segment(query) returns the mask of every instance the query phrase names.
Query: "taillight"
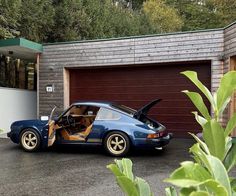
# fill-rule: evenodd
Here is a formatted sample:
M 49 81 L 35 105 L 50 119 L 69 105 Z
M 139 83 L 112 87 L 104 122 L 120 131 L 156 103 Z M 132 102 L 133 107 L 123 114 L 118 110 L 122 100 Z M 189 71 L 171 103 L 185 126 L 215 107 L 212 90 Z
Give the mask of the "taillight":
M 153 139 L 166 136 L 167 134 L 168 133 L 164 131 L 162 132 L 150 134 L 148 134 L 147 138 L 149 139 Z
M 154 139 L 159 137 L 159 134 L 155 133 L 151 134 L 148 134 L 147 138 L 150 139 Z

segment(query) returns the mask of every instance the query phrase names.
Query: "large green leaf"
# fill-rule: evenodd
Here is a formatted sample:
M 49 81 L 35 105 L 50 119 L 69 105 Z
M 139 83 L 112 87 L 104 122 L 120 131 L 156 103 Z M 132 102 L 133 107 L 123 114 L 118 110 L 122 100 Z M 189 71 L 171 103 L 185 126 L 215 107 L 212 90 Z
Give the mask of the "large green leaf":
M 124 175 L 117 166 L 116 164 L 111 164 L 107 165 L 107 168 L 111 170 L 116 177 L 119 176 L 123 176 Z
M 181 167 L 177 169 L 171 174 L 170 178 L 165 180 L 165 181 L 170 183 L 176 186 L 181 187 L 186 187 L 186 188 L 194 186 L 198 186 L 203 181 L 207 180 L 211 178 L 211 176 L 207 170 L 199 164 L 198 163 L 194 163 L 190 161 L 186 161 L 181 163 Z
M 134 179 L 133 173 L 132 170 L 132 161 L 130 159 L 124 158 L 122 160 L 123 172 L 127 177 L 133 181 Z
M 205 104 L 200 94 L 195 92 L 190 92 L 186 90 L 185 91 L 181 91 L 183 92 L 188 96 L 195 106 L 203 116 L 205 119 L 210 120 L 211 118 L 211 117 Z
M 236 113 L 234 113 L 234 114 L 230 119 L 227 124 L 225 131 L 225 137 L 229 135 L 230 133 L 231 135 L 231 133 L 234 129 L 236 126 Z
M 197 112 L 191 112 L 194 114 L 196 121 L 201 125 L 202 129 L 203 127 L 207 122 L 207 120 L 201 116 L 197 114 L 199 113 Z
M 204 191 L 208 191 L 207 192 L 211 194 L 209 195 L 220 196 L 228 196 L 228 194 L 226 188 L 224 187 L 218 182 L 214 180 L 210 179 L 211 180 L 208 180 L 204 182 L 199 186 L 200 190 Z
M 232 179 L 230 179 L 230 181 L 231 187 L 234 192 L 236 192 L 236 179 L 234 178 Z
M 114 159 L 116 160 L 114 160 L 120 171 L 123 173 L 123 168 L 122 161 L 120 160 Z
M 132 170 L 132 161 L 130 159 L 124 158 L 121 160 L 115 160 L 115 162 L 118 166 L 121 172 L 126 176 L 133 181 L 134 179 L 134 178 Z
M 189 188 L 181 188 L 180 191 L 180 196 L 188 196 L 193 192 L 197 191 L 197 188 L 195 187 L 191 187 Z
M 195 135 L 191 133 L 189 134 L 192 135 L 197 142 L 198 142 L 201 147 L 205 152 L 206 154 L 210 154 L 210 152 L 206 144 L 200 139 Z
M 176 189 L 173 187 L 167 187 L 169 188 L 165 188 L 165 190 L 166 196 L 178 196 Z
M 223 160 L 225 155 L 225 143 L 224 130 L 219 123 L 214 119 L 211 120 L 204 125 L 203 132 L 203 136 L 205 143 L 206 143 L 211 154 L 212 155 L 217 157 L 221 160 Z
M 220 113 L 224 110 L 230 100 L 230 98 L 232 94 L 236 88 L 236 71 L 230 71 L 223 76 L 221 80 L 220 85 L 216 93 L 217 95 L 217 107 Z
M 205 191 L 196 191 L 198 192 L 193 192 L 188 196 L 209 196 L 211 195 L 207 192 Z
M 138 177 L 135 179 L 136 185 L 136 186 L 138 190 L 140 196 L 151 196 L 152 194 L 149 184 L 144 180 Z
M 208 163 L 207 156 L 206 158 L 207 154 L 201 149 L 203 148 L 201 148 L 199 143 L 194 144 L 190 149 L 190 152 L 194 155 L 194 159 L 198 161 L 199 164 L 204 165 L 204 167 L 205 167 L 209 170 L 207 171 L 211 171 L 210 165 Z
M 216 103 L 214 101 L 213 97 L 211 93 L 207 88 L 207 87 L 204 86 L 201 81 L 199 81 L 198 77 L 196 72 L 192 71 L 185 71 L 180 73 L 182 74 L 189 78 L 199 89 L 207 98 L 211 104 L 214 109 L 216 105 Z
M 208 171 L 210 172 L 213 179 L 221 184 L 221 186 L 225 187 L 229 196 L 231 195 L 231 190 L 229 178 L 228 174 L 224 166 L 221 161 L 218 158 L 211 155 L 208 155 L 201 149 L 199 144 L 197 143 L 190 148 L 190 152 L 192 152 L 197 158 L 197 159 L 201 160 L 202 165 L 207 168 Z
M 123 191 L 127 196 L 139 196 L 139 194 L 134 182 L 129 179 L 128 177 L 124 176 L 118 176 L 117 179 L 118 184 Z
M 211 166 L 209 168 L 211 173 L 215 180 L 219 182 L 222 186 L 224 186 L 227 191 L 228 195 L 231 196 L 231 187 L 229 177 L 227 172 L 223 164 L 218 158 L 211 155 L 206 155 L 207 161 L 208 161 L 207 165 Z
M 225 159 L 223 163 L 224 163 L 224 165 L 227 170 L 228 171 L 229 171 L 235 166 L 236 162 L 236 144 L 233 144 Z
M 232 140 L 233 142 L 232 138 L 227 136 L 225 139 L 226 144 L 225 151 L 225 158 L 231 148 L 233 143 Z

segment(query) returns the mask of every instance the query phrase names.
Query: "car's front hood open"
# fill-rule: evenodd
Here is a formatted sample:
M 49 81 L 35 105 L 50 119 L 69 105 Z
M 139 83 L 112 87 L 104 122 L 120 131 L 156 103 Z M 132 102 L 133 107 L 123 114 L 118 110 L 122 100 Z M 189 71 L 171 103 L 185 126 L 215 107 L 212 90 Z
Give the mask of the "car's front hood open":
M 142 109 L 136 110 L 138 111 L 134 113 L 134 118 L 139 119 L 140 119 L 141 116 L 144 115 L 146 116 L 150 109 L 155 105 L 161 101 L 161 99 L 158 99 L 154 100 L 150 102 L 141 108 Z

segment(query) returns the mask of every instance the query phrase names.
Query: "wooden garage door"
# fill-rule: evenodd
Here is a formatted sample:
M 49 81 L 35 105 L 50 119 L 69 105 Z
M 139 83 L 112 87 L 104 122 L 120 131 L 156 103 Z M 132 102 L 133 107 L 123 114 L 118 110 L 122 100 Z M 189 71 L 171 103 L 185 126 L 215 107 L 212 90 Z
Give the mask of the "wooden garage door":
M 74 69 L 70 70 L 70 103 L 80 100 L 99 100 L 114 101 L 128 106 L 137 109 L 153 99 L 160 98 L 164 100 L 150 110 L 150 116 L 165 125 L 169 131 L 174 133 L 176 137 L 188 137 L 187 131 L 196 132 L 200 129 L 191 113 L 195 108 L 186 96 L 181 91 L 186 89 L 195 91 L 197 90 L 190 81 L 180 74 L 181 71 L 189 70 L 193 70 L 198 72 L 199 77 L 208 88 L 210 88 L 211 78 L 210 62 L 186 63 L 187 62 L 179 64 L 163 65 L 148 65 L 137 67 L 107 68 L 91 69 Z

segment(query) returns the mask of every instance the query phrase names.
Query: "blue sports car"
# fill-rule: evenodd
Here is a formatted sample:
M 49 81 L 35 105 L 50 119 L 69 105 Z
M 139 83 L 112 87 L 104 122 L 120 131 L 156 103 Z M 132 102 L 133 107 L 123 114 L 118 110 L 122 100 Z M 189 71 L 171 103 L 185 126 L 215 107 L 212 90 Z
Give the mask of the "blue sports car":
M 131 147 L 148 147 L 160 149 L 168 144 L 173 134 L 165 132 L 165 127 L 160 123 L 148 117 L 147 114 L 151 107 L 152 107 L 161 100 L 159 99 L 151 102 L 137 111 L 128 107 L 109 102 L 78 102 L 74 103 L 58 117 L 52 118 L 55 108 L 52 111 L 50 117 L 46 120 L 27 120 L 14 122 L 11 126 L 11 131 L 7 134 L 14 143 L 19 143 L 25 151 L 36 151 L 42 148 L 51 147 L 54 143 L 61 144 L 85 144 L 102 145 L 109 154 L 115 156 L 123 156 L 128 153 Z

